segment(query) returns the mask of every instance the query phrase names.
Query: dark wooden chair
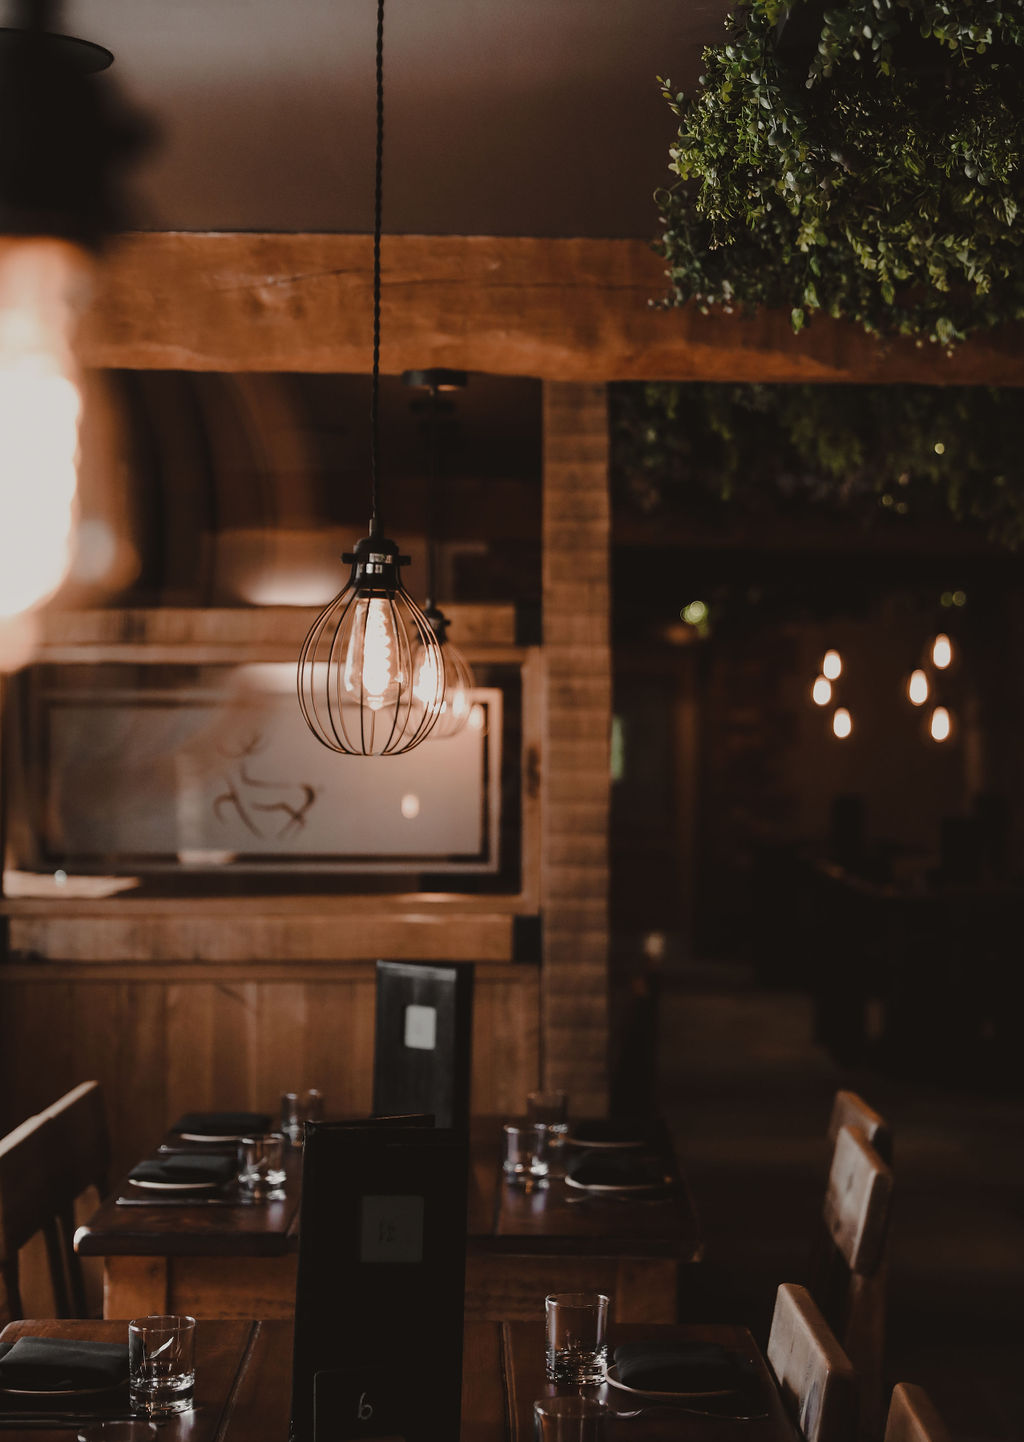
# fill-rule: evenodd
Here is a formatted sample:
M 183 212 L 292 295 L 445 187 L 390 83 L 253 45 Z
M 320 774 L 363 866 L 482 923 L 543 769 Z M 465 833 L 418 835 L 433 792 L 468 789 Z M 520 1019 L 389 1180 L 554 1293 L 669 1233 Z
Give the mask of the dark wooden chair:
M 884 1442 L 950 1442 L 950 1435 L 927 1394 L 921 1387 L 906 1383 L 897 1383 L 893 1390 L 884 1435 Z
M 74 1250 L 74 1237 L 78 1221 L 91 1214 L 110 1190 L 110 1144 L 105 1105 L 101 1087 L 97 1081 L 86 1081 L 71 1090 L 41 1114 L 49 1120 L 60 1198 L 57 1218 L 73 1315 L 83 1317 L 102 1312 L 102 1274 L 99 1270 L 89 1280 L 94 1284 L 89 1288 L 81 1259 Z
M 857 1399 L 853 1367 L 808 1291 L 797 1284 L 785 1283 L 778 1288 L 766 1354 L 784 1403 L 805 1442 L 852 1442 L 856 1428 Z
M 823 1230 L 811 1260 L 811 1290 L 826 1320 L 841 1343 L 857 1374 L 861 1403 L 861 1426 L 875 1436 L 881 1425 L 883 1359 L 889 1228 L 894 1176 L 859 1128 L 843 1125 L 838 1130 L 822 1213 Z
M 376 1004 L 373 1103 L 375 1115 L 432 1113 L 437 1128 L 467 1128 L 470 1106 L 473 966 L 469 964 L 445 966 L 414 962 L 376 962 Z
M 54 1164 L 55 1152 L 52 1124 L 44 1114 L 29 1119 L 0 1140 L 0 1276 L 5 1294 L 4 1303 L 8 1320 L 20 1319 L 24 1314 L 22 1295 L 21 1253 L 40 1234 L 44 1241 L 56 1315 L 67 1318 L 71 1313 L 62 1240 L 58 1220 L 62 1192 L 59 1176 Z
M 840 1130 L 843 1126 L 858 1127 L 886 1165 L 893 1166 L 893 1144 L 892 1133 L 887 1121 L 856 1093 L 846 1090 L 836 1091 L 827 1131 L 827 1138 L 833 1150 Z

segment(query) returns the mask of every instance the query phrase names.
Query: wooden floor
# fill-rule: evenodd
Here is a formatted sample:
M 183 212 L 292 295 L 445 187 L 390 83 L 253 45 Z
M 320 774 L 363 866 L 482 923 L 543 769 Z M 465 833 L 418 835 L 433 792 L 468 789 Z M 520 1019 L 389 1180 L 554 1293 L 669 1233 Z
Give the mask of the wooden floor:
M 929 1389 L 958 1442 L 1010 1442 L 1021 1437 L 1024 1409 L 1024 1097 L 1006 1099 L 961 1087 L 923 1086 L 870 1071 L 843 1071 L 813 1044 L 811 1007 L 802 995 L 758 990 L 743 967 L 690 965 L 668 971 L 659 1015 L 662 1099 L 701 1209 L 707 1241 L 707 1292 L 682 1298 L 683 1312 L 745 1321 L 764 1339 L 776 1282 L 804 1278 L 807 1243 L 822 1195 L 826 1165 L 824 1134 L 832 1094 L 840 1084 L 860 1091 L 894 1125 L 897 1186 L 889 1332 L 890 1381 L 914 1381 Z M 767 1224 L 752 1225 L 754 1207 Z

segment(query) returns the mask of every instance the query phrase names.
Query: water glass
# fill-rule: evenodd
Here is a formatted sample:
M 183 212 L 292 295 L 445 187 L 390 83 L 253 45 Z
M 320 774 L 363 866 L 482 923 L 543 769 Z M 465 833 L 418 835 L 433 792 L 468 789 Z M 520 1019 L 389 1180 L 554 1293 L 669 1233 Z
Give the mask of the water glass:
M 567 1395 L 538 1399 L 533 1405 L 536 1442 L 599 1442 L 606 1437 L 606 1419 L 610 1411 L 607 1402 L 580 1395 Z
M 131 1410 L 150 1417 L 165 1416 L 190 1410 L 193 1405 L 195 1382 L 194 1350 L 195 1320 L 192 1316 L 161 1315 L 133 1319 L 129 1324 L 129 1384 Z
M 286 1177 L 284 1163 L 284 1137 L 277 1132 L 258 1136 L 242 1138 L 239 1143 L 238 1160 L 239 1166 L 238 1181 L 243 1192 L 251 1200 L 279 1200 L 284 1198 L 283 1184 Z
M 568 1132 L 568 1095 L 566 1091 L 555 1089 L 529 1092 L 527 1098 L 527 1115 L 530 1122 L 537 1123 L 544 1123 L 550 1128 L 555 1144 L 561 1146 Z
M 281 1095 L 281 1130 L 291 1144 L 301 1146 L 304 1138 L 304 1122 L 322 1120 L 324 1113 L 324 1100 L 321 1092 L 313 1087 L 303 1092 L 288 1092 Z
M 503 1171 L 508 1179 L 528 1184 L 546 1177 L 549 1169 L 549 1129 L 543 1124 L 516 1124 L 508 1123 L 503 1126 L 504 1142 Z
M 607 1370 L 607 1349 L 606 1336 L 608 1297 L 600 1293 L 571 1292 L 548 1295 L 545 1300 L 546 1320 L 546 1376 L 549 1381 L 582 1385 L 604 1383 Z

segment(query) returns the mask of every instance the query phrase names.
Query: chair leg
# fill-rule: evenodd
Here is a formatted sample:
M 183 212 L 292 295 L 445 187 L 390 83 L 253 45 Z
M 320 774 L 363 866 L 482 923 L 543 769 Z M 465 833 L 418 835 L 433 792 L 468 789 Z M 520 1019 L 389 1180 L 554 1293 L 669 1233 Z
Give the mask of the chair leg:
M 81 1261 L 74 1249 L 75 1219 L 73 1205 L 61 1210 L 57 1220 L 60 1236 L 62 1257 L 69 1289 L 71 1309 L 70 1315 L 77 1318 L 85 1318 L 89 1315 L 84 1278 Z
M 18 1259 L 16 1255 L 0 1265 L 0 1276 L 4 1288 L 7 1320 L 11 1321 L 23 1318 L 24 1312 L 20 1290 Z
M 58 1318 L 67 1318 L 72 1315 L 59 1223 L 54 1217 L 42 1228 L 44 1236 L 53 1290 L 56 1314 Z

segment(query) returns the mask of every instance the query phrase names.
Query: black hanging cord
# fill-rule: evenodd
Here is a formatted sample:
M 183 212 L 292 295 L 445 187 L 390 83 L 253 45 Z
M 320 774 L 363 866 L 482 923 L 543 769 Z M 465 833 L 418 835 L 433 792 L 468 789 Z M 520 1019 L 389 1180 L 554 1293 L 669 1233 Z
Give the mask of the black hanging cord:
M 429 390 L 428 435 L 429 457 L 429 468 L 427 510 L 427 589 L 425 603 L 427 611 L 434 606 L 436 598 L 436 588 L 438 513 L 438 425 L 437 421 L 438 399 L 438 386 L 431 383 Z
M 381 255 L 384 103 L 383 86 L 383 44 L 384 0 L 377 0 L 376 71 L 376 141 L 373 262 L 373 345 L 371 411 L 371 487 L 372 493 L 370 531 L 371 536 L 378 534 L 380 501 L 379 462 L 379 398 L 381 291 Z

